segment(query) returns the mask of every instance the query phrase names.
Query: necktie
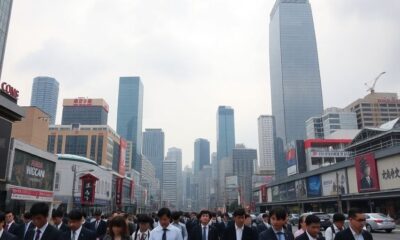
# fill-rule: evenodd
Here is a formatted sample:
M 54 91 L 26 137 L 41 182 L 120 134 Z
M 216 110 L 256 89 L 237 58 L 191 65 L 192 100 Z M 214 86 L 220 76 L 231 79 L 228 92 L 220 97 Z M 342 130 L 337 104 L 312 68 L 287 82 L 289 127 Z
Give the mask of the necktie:
M 145 240 L 147 236 L 146 237 L 146 233 L 142 233 L 140 240 Z
M 206 227 L 203 227 L 203 229 L 202 240 L 207 240 L 206 237 Z
M 9 224 L 6 224 L 5 228 L 4 229 L 5 232 L 8 232 Z
M 76 234 L 74 230 L 72 233 L 72 235 L 71 240 L 75 240 L 75 234 Z
M 164 228 L 163 231 L 162 240 L 167 240 L 167 238 L 166 233 L 168 229 Z
M 278 236 L 278 240 L 285 240 L 284 233 L 282 232 L 277 232 Z
M 36 231 L 36 235 L 34 240 L 39 240 L 40 239 L 40 235 L 41 233 L 40 229 L 37 229 Z
M 95 229 L 97 230 L 99 225 L 99 221 L 96 221 Z

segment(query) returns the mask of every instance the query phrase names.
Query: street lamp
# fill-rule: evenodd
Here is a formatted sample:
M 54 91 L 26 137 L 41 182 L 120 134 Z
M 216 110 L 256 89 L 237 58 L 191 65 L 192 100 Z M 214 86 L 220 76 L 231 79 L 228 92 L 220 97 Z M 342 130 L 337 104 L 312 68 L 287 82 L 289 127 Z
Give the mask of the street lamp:
M 78 167 L 74 164 L 75 165 L 72 165 L 71 169 L 73 173 L 73 178 L 72 195 L 72 202 L 71 200 L 72 205 L 71 210 L 75 208 L 75 188 L 77 173 L 89 172 L 93 172 L 95 170 L 93 169 L 86 169 L 78 171 L 77 172 Z

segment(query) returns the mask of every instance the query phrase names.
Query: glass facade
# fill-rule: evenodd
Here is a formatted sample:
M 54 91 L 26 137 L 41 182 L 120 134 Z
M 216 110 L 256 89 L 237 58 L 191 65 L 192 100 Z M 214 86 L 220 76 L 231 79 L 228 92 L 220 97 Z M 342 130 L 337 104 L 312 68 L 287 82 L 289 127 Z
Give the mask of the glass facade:
M 318 57 L 314 26 L 311 8 L 308 0 L 277 0 L 275 5 L 271 13 L 269 41 L 271 90 L 272 104 L 272 112 L 276 121 L 276 136 L 282 139 L 283 145 L 294 140 L 306 139 L 306 129 L 305 124 L 306 120 L 313 116 L 322 114 L 323 110 L 323 102 Z
M 12 6 L 12 0 L 1 0 L 0 3 L 0 76 L 2 71 L 4 56 L 6 43 L 10 18 Z
M 62 125 L 69 125 L 74 123 L 78 123 L 82 125 L 107 125 L 108 113 L 102 106 L 64 106 L 63 108 L 62 119 Z
M 39 108 L 49 115 L 50 119 L 50 124 L 53 125 L 55 124 L 56 114 L 58 101 L 59 85 L 56 79 L 49 77 L 36 77 L 33 81 L 31 100 L 31 106 L 35 106 Z
M 208 140 L 204 139 L 197 139 L 194 144 L 194 173 L 196 174 L 203 169 L 204 166 L 209 165 L 210 165 L 210 144 Z
M 157 178 L 162 181 L 163 165 L 165 146 L 165 139 L 164 132 L 160 129 L 146 129 L 144 133 L 143 134 L 143 147 L 142 152 L 153 165 L 155 167 L 156 177 Z
M 72 154 L 84 157 L 86 157 L 87 153 L 88 136 L 66 136 L 65 154 Z
M 232 151 L 235 146 L 235 138 L 234 115 L 234 111 L 231 107 L 223 106 L 218 107 L 217 120 L 217 159 L 222 160 L 223 158 L 232 156 Z
M 132 141 L 132 155 L 131 166 L 136 170 L 140 172 L 141 168 L 141 161 L 142 139 L 142 125 L 143 103 L 143 85 L 139 77 L 121 77 L 119 83 L 118 107 L 117 118 L 117 133 L 128 141 Z

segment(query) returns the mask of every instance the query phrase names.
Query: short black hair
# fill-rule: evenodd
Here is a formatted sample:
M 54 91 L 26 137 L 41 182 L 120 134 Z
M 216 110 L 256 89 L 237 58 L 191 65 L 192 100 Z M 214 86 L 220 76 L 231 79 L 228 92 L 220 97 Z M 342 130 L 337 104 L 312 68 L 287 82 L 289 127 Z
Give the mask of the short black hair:
M 250 215 L 246 213 L 245 216 L 246 219 L 252 217 Z
M 101 216 L 102 214 L 101 210 L 97 210 L 94 212 L 94 216 Z
M 52 218 L 56 218 L 57 217 L 62 218 L 64 214 L 63 213 L 61 210 L 55 210 L 52 214 Z
M 81 211 L 77 210 L 71 210 L 68 215 L 68 218 L 71 220 L 82 220 L 83 215 Z
M 29 219 L 29 221 L 32 217 L 31 213 L 29 212 L 25 212 L 23 216 L 24 216 L 25 219 Z
M 162 208 L 158 211 L 157 215 L 160 219 L 162 216 L 168 216 L 166 217 L 171 218 L 171 212 L 169 208 Z
M 38 203 L 33 204 L 30 210 L 32 217 L 41 215 L 47 218 L 49 214 L 49 207 L 47 203 L 42 202 L 38 202 Z
M 217 217 L 217 214 L 214 212 L 210 212 L 210 217 Z
M 149 216 L 145 214 L 138 214 L 137 217 L 137 222 L 140 223 L 148 223 L 152 224 L 153 223 L 153 219 Z
M 200 219 L 202 215 L 208 215 L 211 219 L 211 212 L 208 210 L 204 210 L 200 211 L 200 212 L 198 216 L 199 220 Z
M 340 213 L 335 213 L 333 216 L 333 222 L 345 221 L 345 219 L 346 219 L 344 214 Z
M 9 210 L 6 210 L 5 212 L 5 216 L 6 215 L 11 213 L 14 217 L 15 213 L 14 215 L 13 211 Z
M 87 218 L 87 214 L 85 212 L 81 211 L 82 216 L 85 220 Z
M 269 213 L 270 217 L 274 216 L 275 214 L 276 219 L 279 220 L 285 220 L 287 218 L 288 214 L 285 208 L 281 207 L 276 207 L 272 209 Z
M 319 217 L 315 215 L 312 214 L 307 216 L 305 221 L 307 226 L 311 225 L 312 224 L 320 224 L 320 222 L 321 222 Z
M 171 215 L 173 220 L 179 220 L 181 216 L 181 213 L 178 211 L 174 211 L 174 213 L 173 211 Z
M 262 218 L 270 217 L 269 216 L 269 214 L 268 213 L 264 213 L 263 215 L 262 213 Z
M 0 213 L 0 222 L 5 222 L 5 214 L 1 212 Z
M 224 217 L 230 218 L 230 217 L 228 213 L 224 213 L 223 216 Z
M 239 208 L 235 210 L 233 214 L 234 217 L 239 216 L 245 216 L 246 212 L 245 213 L 245 209 L 241 208 Z
M 363 214 L 363 211 L 359 208 L 351 208 L 348 213 L 349 218 L 355 218 L 357 214 Z

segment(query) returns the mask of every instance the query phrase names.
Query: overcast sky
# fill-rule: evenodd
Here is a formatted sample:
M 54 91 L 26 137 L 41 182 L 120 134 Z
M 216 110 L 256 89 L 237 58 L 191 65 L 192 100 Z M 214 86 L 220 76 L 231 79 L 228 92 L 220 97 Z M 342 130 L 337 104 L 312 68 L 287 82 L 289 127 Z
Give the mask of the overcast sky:
M 61 122 L 62 99 L 78 97 L 103 98 L 110 104 L 109 123 L 114 129 L 116 125 L 118 83 L 119 76 L 140 76 L 144 85 L 144 101 L 143 128 L 162 128 L 166 134 L 166 149 L 173 146 L 183 148 L 183 165 L 189 165 L 193 160 L 193 141 L 200 137 L 210 139 L 212 152 L 216 150 L 216 113 L 218 105 L 231 105 L 235 111 L 236 141 L 252 148 L 258 148 L 257 118 L 260 114 L 271 114 L 269 74 L 268 39 L 269 16 L 274 0 L 74 0 L 45 0 L 25 1 L 15 0 L 13 6 L 2 78 L 20 90 L 20 105 L 30 105 L 32 78 L 45 75 L 56 78 L 60 83 L 60 91 L 57 123 Z M 377 91 L 400 91 L 400 0 L 311 0 L 318 47 L 325 109 L 332 106 L 342 107 L 367 93 L 363 82 L 371 81 L 382 71 L 388 72 L 377 85 Z

